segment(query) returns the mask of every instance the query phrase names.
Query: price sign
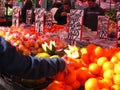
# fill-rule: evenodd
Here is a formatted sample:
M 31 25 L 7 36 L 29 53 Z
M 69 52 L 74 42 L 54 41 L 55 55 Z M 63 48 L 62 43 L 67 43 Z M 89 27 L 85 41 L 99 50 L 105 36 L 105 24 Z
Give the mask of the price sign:
M 104 39 L 107 38 L 108 34 L 108 30 L 109 18 L 105 16 L 98 16 L 98 25 L 97 30 L 98 32 L 97 33 L 99 37 L 100 38 Z
M 30 25 L 31 23 L 32 25 L 32 10 L 27 10 L 26 13 L 26 24 Z
M 0 7 L 0 17 L 4 17 L 5 15 L 5 7 Z
M 46 12 L 45 20 L 45 24 L 46 28 L 51 29 L 52 27 L 52 19 L 53 17 L 51 12 L 49 11 Z
M 13 7 L 12 20 L 12 25 L 17 26 L 19 26 L 20 14 L 20 7 L 19 6 L 15 6 Z
M 44 26 L 44 9 L 40 8 L 36 8 L 35 11 L 35 26 L 36 32 L 42 32 L 43 34 Z
M 69 40 L 73 41 L 73 42 L 77 39 L 81 39 L 82 35 L 81 37 L 82 33 L 82 26 L 83 22 L 82 24 L 83 20 L 83 10 L 72 10 L 74 9 L 70 10 L 70 22 L 69 27 L 70 25 L 69 32 Z

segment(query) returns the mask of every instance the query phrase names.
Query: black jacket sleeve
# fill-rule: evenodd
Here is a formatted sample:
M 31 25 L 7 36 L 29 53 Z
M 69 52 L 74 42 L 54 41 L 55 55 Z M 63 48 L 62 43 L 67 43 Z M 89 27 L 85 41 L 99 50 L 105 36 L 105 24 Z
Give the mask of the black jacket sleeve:
M 2 73 L 11 75 L 18 76 L 22 78 L 29 79 L 40 79 L 40 78 L 54 75 L 61 71 L 63 71 L 65 67 L 65 63 L 63 59 L 59 58 L 60 59 L 54 58 L 55 59 L 43 58 L 39 58 L 31 56 L 26 56 L 16 50 L 17 49 L 13 46 L 2 37 L 0 37 L 0 69 Z

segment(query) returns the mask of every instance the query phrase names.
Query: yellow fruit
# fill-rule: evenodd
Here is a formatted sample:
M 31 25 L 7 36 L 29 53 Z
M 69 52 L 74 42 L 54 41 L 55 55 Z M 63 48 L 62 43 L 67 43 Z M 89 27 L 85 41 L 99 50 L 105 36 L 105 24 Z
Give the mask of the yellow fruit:
M 97 79 L 95 78 L 89 78 L 85 83 L 85 90 L 100 90 L 99 87 L 99 83 Z
M 114 75 L 114 71 L 110 69 L 108 69 L 104 71 L 103 76 L 105 78 L 112 79 Z
M 104 62 L 108 61 L 108 58 L 106 57 L 101 57 L 96 60 L 98 65 L 101 66 L 102 66 Z
M 82 55 L 87 53 L 87 49 L 84 47 L 80 49 Z
M 113 71 L 114 67 L 114 64 L 111 62 L 110 61 L 106 61 L 103 65 L 102 67 L 103 71 L 107 70 L 108 69 L 112 69 Z
M 116 53 L 115 56 L 117 56 L 117 57 L 120 61 L 120 51 Z
M 120 90 L 120 86 L 115 84 L 113 85 L 112 86 L 112 90 Z
M 49 58 L 51 56 L 47 53 L 43 52 L 44 53 L 38 53 L 36 56 L 36 57 L 41 58 Z
M 58 55 L 54 55 L 50 56 L 50 58 L 60 58 L 60 56 Z
M 112 56 L 110 60 L 111 62 L 115 64 L 119 62 L 119 60 L 117 56 Z
M 116 64 L 115 63 L 114 71 L 116 74 L 120 74 L 120 63 Z
M 120 86 L 120 74 L 116 74 L 113 78 L 113 81 L 115 84 Z

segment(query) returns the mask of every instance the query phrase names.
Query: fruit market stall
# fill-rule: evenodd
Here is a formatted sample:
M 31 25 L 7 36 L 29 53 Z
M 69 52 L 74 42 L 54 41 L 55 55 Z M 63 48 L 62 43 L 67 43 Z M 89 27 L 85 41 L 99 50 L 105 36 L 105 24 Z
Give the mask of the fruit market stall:
M 54 25 L 54 29 L 52 30 L 45 29 L 47 33 L 39 33 L 35 32 L 35 30 L 34 26 L 30 26 L 22 25 L 18 27 L 17 26 L 5 27 L 1 27 L 0 30 L 0 35 L 2 35 L 7 41 L 11 42 L 12 45 L 16 46 L 17 49 L 25 55 L 31 55 L 35 56 L 39 58 L 58 58 L 63 57 L 67 64 L 66 69 L 66 70 L 57 74 L 56 76 L 52 77 L 43 78 L 39 80 L 32 80 L 20 79 L 15 77 L 15 82 L 19 82 L 20 83 L 25 87 L 30 88 L 34 88 L 38 89 L 42 84 L 43 86 L 42 90 L 91 90 L 89 89 L 96 90 L 103 90 L 101 89 L 113 90 L 117 88 L 116 90 L 120 90 L 119 75 L 119 70 L 120 64 L 119 66 L 120 54 L 120 48 L 110 45 L 110 43 L 105 45 L 111 46 L 109 48 L 102 44 L 101 43 L 101 42 L 93 44 L 89 43 L 86 44 L 81 47 L 78 45 L 70 45 L 64 41 L 64 38 L 60 38 L 59 36 L 59 30 L 61 31 L 60 32 L 65 31 L 65 27 L 61 26 Z M 91 39 L 95 39 L 97 37 L 96 33 L 92 32 L 88 31 L 89 36 L 85 35 L 86 33 L 84 34 L 83 39 L 83 41 L 85 37 L 85 42 L 92 41 Z M 94 36 L 96 36 L 95 37 L 91 37 Z M 89 34 L 91 33 L 92 35 Z M 81 45 L 84 43 L 80 44 Z

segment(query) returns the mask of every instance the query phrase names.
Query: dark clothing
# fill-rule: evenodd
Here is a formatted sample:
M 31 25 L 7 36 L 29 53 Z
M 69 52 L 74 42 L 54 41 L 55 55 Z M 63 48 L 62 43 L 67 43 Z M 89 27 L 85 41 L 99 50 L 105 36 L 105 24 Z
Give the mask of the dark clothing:
M 17 49 L 8 42 L 6 42 L 4 38 L 0 36 L 0 72 L 7 75 L 11 75 L 16 76 L 27 79 L 39 79 L 43 77 L 45 77 L 52 76 L 56 74 L 60 71 L 63 71 L 65 67 L 65 63 L 63 59 L 59 58 L 55 58 L 51 59 L 47 58 L 39 58 L 30 56 L 26 56 L 16 50 Z
M 22 16 L 21 14 L 22 22 L 25 23 L 26 23 L 26 11 L 28 10 L 32 10 L 32 17 L 31 15 L 32 20 L 31 23 L 35 22 L 34 21 L 34 11 L 33 7 L 25 6 L 22 8 Z
M 84 9 L 84 25 L 89 28 L 93 31 L 96 31 L 97 29 L 98 16 L 100 15 L 104 15 L 104 10 L 100 7 L 98 5 L 95 7 L 91 7 L 93 8 L 89 7 Z
M 62 25 L 67 24 L 67 16 L 61 16 L 61 13 L 64 12 L 64 8 L 62 7 L 58 9 L 55 14 L 54 17 L 57 22 L 57 24 Z

